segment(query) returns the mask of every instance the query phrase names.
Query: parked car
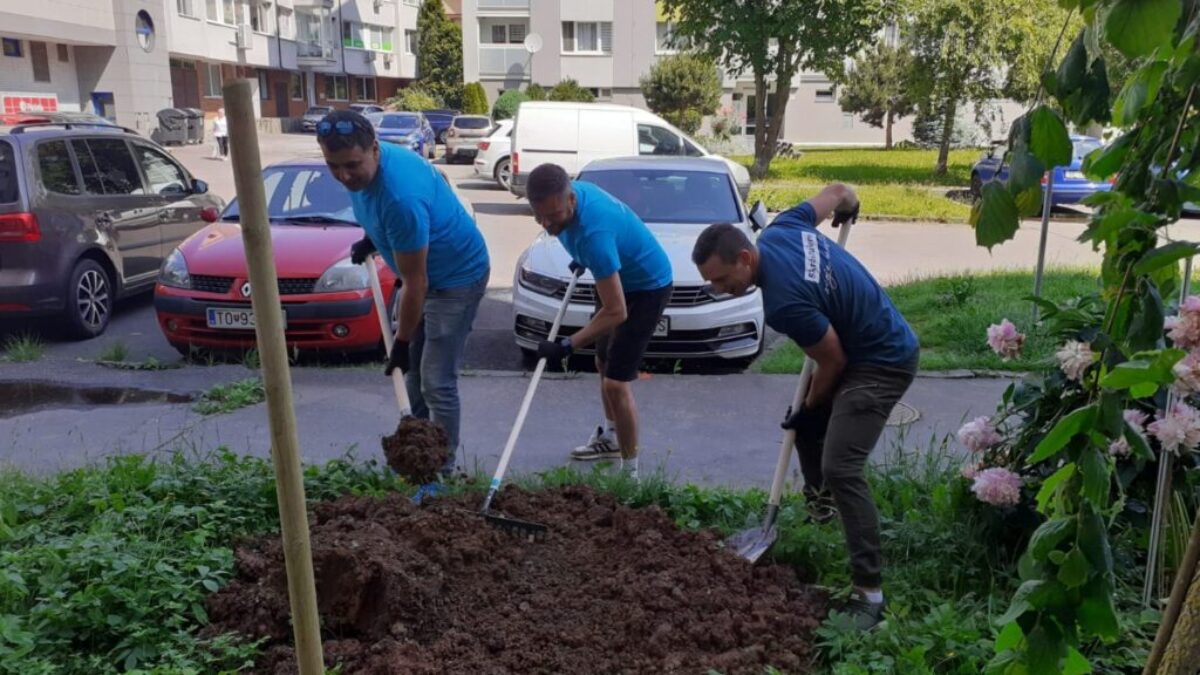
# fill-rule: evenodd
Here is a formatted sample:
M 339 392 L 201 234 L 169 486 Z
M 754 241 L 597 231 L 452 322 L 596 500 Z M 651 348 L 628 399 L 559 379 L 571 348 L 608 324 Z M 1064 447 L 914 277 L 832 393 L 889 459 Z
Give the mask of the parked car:
M 329 106 L 311 106 L 303 115 L 301 119 L 301 128 L 303 132 L 315 132 L 316 126 L 326 115 L 332 112 L 333 108 Z
M 354 218 L 349 192 L 335 179 L 320 159 L 302 159 L 270 165 L 263 173 L 287 344 L 292 348 L 346 352 L 382 350 L 382 335 L 364 267 L 350 263 L 350 247 L 364 235 Z M 183 355 L 197 349 L 245 349 L 255 346 L 255 319 L 239 221 L 238 201 L 233 200 L 213 224 L 200 231 L 172 250 L 160 269 L 154 300 L 159 327 L 170 344 Z M 390 267 L 374 256 L 394 330 L 398 280 Z M 469 211 L 470 204 L 454 191 Z
M 460 111 L 451 109 L 431 109 L 422 111 L 434 130 L 436 143 L 444 144 L 445 140 L 445 134 L 451 125 L 453 119 L 461 113 Z
M 421 155 L 433 160 L 436 151 L 434 133 L 427 121 L 421 113 L 411 112 L 387 112 L 383 113 L 373 113 L 366 116 L 374 126 L 380 140 L 393 143 L 407 147 Z
M 484 177 L 494 179 L 502 189 L 508 190 L 511 180 L 511 166 L 510 155 L 513 120 L 503 120 L 497 123 L 492 133 L 478 144 L 478 153 L 474 161 L 475 174 Z
M 456 163 L 460 161 L 472 162 L 478 153 L 478 142 L 488 136 L 494 128 L 494 124 L 489 116 L 479 115 L 460 115 L 455 117 L 445 136 L 446 149 L 445 156 L 446 163 Z
M 571 177 L 577 175 L 584 166 L 596 159 L 639 155 L 646 156 L 678 156 L 697 157 L 714 156 L 698 143 L 653 113 L 629 106 L 610 104 L 538 101 L 521 103 L 517 112 L 512 140 L 512 172 L 511 191 L 518 196 L 525 196 L 525 182 L 530 172 L 542 163 L 551 162 L 561 165 Z M 718 157 L 728 165 L 742 199 L 747 199 L 750 187 L 749 171 L 744 167 L 730 160 Z
M 1110 190 L 1115 179 L 1104 181 L 1094 181 L 1086 177 L 1081 170 L 1083 158 L 1093 151 L 1102 147 L 1104 143 L 1100 139 L 1088 136 L 1072 135 L 1073 154 L 1070 165 L 1055 167 L 1051 199 L 1051 205 L 1074 204 L 1097 192 Z M 981 196 L 983 183 L 993 180 L 1005 181 L 1008 177 L 1008 163 L 1001 166 L 1002 156 L 996 153 L 997 144 L 993 144 L 986 154 L 972 167 L 970 188 L 971 194 L 977 198 Z M 1042 184 L 1043 198 L 1045 193 L 1047 178 L 1043 175 Z
M 224 201 L 208 193 L 208 185 L 196 179 L 159 145 L 130 131 L 107 125 L 39 124 L 0 130 L 0 316 L 7 318 L 56 316 L 67 333 L 82 340 L 102 334 L 110 322 L 115 300 L 152 289 L 164 254 L 217 217 Z
M 760 204 L 748 214 L 726 163 L 718 158 L 631 157 L 591 161 L 579 174 L 579 180 L 596 184 L 635 210 L 663 245 L 672 264 L 675 284 L 671 299 L 648 347 L 647 357 L 676 359 L 719 358 L 746 365 L 762 351 L 764 318 L 760 291 L 740 297 L 714 294 L 690 259 L 697 236 L 711 223 L 732 223 L 744 228 L 748 235 L 765 225 L 766 211 Z M 517 345 L 529 355 L 547 335 L 570 280 L 570 257 L 558 240 L 543 233 L 520 255 L 513 284 L 514 331 Z M 594 312 L 594 281 L 589 271 L 579 280 L 563 320 L 562 334 L 569 335 L 582 328 Z
M 385 112 L 385 108 L 379 105 L 375 104 L 356 103 L 350 105 L 349 109 L 364 115 Z

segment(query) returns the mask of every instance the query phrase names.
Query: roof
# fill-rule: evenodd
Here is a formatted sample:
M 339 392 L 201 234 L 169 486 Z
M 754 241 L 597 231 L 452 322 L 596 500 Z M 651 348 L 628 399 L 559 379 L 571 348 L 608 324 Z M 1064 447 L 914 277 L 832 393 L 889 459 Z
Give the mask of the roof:
M 0 126 L 0 137 L 20 142 L 24 138 L 32 142 L 48 135 L 60 136 L 74 136 L 106 134 L 133 136 L 140 138 L 145 138 L 132 130 L 115 126 L 97 124 L 73 123 L 39 123 L 11 126 Z
M 328 169 L 327 165 L 322 156 L 313 156 L 311 157 L 302 157 L 290 159 L 272 163 L 265 167 L 266 169 L 281 168 L 317 168 Z
M 718 173 L 729 176 L 729 169 L 724 160 L 716 157 L 643 156 L 609 158 L 594 160 L 585 165 L 581 171 L 642 170 L 651 169 L 672 171 L 692 171 Z
M 523 101 L 520 105 L 521 108 L 565 109 L 577 109 L 581 107 L 585 107 L 591 110 L 632 111 L 636 111 L 640 109 L 625 105 L 609 103 L 595 103 L 547 101 Z

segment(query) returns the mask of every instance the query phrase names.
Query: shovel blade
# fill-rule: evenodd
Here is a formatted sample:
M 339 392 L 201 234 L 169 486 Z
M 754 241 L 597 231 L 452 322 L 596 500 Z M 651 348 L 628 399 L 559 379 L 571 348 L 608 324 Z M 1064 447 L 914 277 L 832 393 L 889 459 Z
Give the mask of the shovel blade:
M 754 527 L 735 533 L 725 540 L 725 546 L 751 563 L 755 563 L 770 549 L 777 537 L 777 528 L 773 526 L 767 527 Z

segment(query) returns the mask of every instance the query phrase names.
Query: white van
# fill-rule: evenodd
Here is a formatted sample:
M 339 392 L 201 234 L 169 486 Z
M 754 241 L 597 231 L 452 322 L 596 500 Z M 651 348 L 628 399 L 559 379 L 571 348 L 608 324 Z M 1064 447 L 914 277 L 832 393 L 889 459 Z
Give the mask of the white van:
M 538 101 L 521 103 L 518 109 L 512 139 L 510 191 L 524 198 L 526 180 L 533 169 L 544 163 L 554 163 L 563 167 L 573 179 L 585 165 L 594 160 L 641 155 L 656 155 L 704 157 L 712 155 L 695 141 L 653 113 L 635 107 L 612 104 Z M 722 157 L 728 166 L 743 200 L 748 197 L 750 182 L 748 169 Z

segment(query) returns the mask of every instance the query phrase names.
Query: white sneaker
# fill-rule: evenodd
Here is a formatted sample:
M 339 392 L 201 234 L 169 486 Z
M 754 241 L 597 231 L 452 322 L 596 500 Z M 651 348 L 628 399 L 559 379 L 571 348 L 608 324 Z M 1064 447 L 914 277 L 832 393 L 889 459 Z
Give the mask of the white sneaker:
M 615 440 L 605 434 L 603 427 L 597 427 L 587 443 L 574 449 L 570 454 L 572 460 L 587 461 L 610 458 L 621 458 L 621 452 Z

